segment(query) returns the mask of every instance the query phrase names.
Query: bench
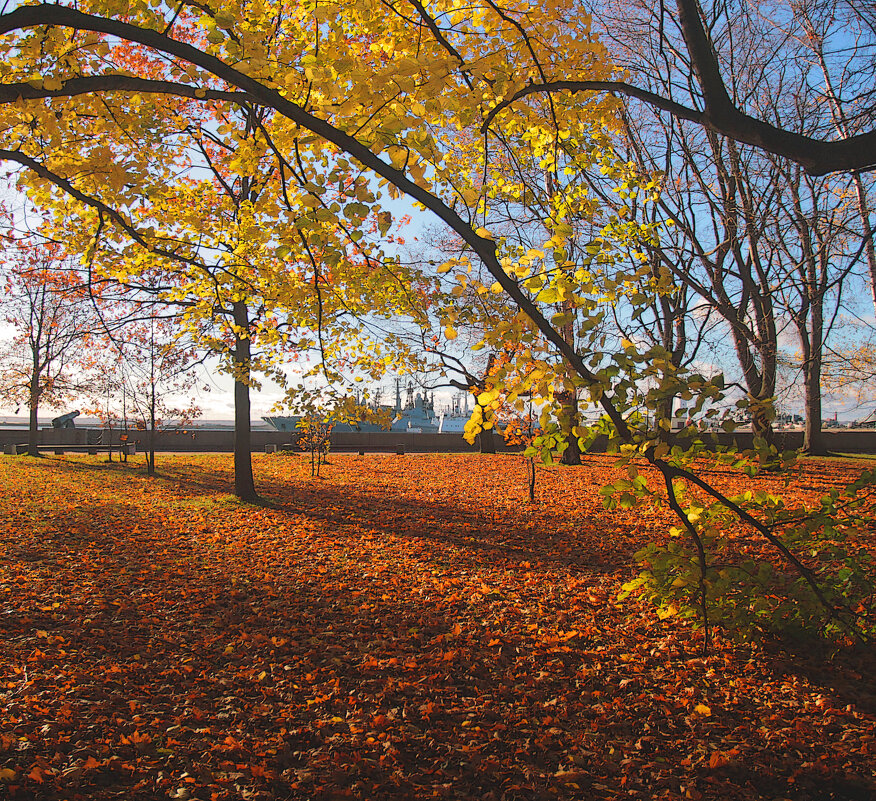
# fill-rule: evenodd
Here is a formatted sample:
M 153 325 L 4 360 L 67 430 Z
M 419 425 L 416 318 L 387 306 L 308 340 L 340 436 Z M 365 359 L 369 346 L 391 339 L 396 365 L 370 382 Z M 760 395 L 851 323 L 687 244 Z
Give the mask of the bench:
M 37 453 L 44 453 L 52 452 L 56 455 L 62 455 L 67 452 L 78 453 L 96 454 L 100 452 L 117 452 L 126 456 L 136 454 L 136 443 L 124 442 L 116 445 L 41 444 L 37 445 Z M 28 444 L 7 444 L 4 451 L 6 455 L 19 455 L 28 453 Z
M 350 453 L 355 452 L 359 455 L 363 455 L 366 453 L 393 453 L 397 455 L 404 455 L 406 451 L 406 446 L 402 443 L 391 445 L 350 445 L 332 446 L 332 452 L 339 453 Z
M 399 455 L 404 455 L 406 451 L 406 446 L 402 443 L 391 445 L 331 445 L 328 453 L 356 453 L 361 456 L 367 453 L 393 453 Z M 266 445 L 266 453 L 275 453 L 279 451 L 292 452 L 304 454 L 309 453 L 309 449 L 303 449 L 296 443 L 286 443 L 279 445 Z

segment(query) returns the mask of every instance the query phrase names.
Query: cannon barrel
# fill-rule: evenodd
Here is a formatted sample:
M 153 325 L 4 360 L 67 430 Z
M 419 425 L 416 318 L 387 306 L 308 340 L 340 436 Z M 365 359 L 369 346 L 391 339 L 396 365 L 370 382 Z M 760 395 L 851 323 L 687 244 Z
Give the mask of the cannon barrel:
M 52 419 L 52 426 L 57 429 L 66 428 L 75 428 L 74 419 L 80 414 L 79 410 L 74 410 L 74 411 L 63 414 Z

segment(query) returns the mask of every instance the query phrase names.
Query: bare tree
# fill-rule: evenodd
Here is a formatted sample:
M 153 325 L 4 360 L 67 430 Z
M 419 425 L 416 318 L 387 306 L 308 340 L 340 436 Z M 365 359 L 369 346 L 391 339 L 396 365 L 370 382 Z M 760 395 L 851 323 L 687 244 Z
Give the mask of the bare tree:
M 821 452 L 820 362 L 830 321 L 834 316 L 841 289 L 861 250 L 871 247 L 866 220 L 855 228 L 849 214 L 848 183 L 856 187 L 859 213 L 867 207 L 863 177 L 815 179 L 790 160 L 758 152 L 688 122 L 642 110 L 626 113 L 626 130 L 638 163 L 648 170 L 663 170 L 665 178 L 659 206 L 674 227 L 665 232 L 658 252 L 666 267 L 721 315 L 728 325 L 750 402 L 755 433 L 771 440 L 772 401 L 776 393 L 778 338 L 787 320 L 792 321 L 800 342 L 807 410 L 806 451 Z M 817 136 L 837 123 L 836 104 L 825 102 L 825 87 L 829 87 L 828 56 L 813 57 L 813 46 L 824 39 L 797 35 L 808 29 L 799 6 L 789 5 L 790 15 L 767 18 L 757 4 L 716 7 L 706 18 L 724 62 L 731 67 L 733 95 L 763 118 L 802 134 Z M 610 32 L 619 61 L 637 70 L 636 78 L 659 94 L 693 103 L 702 89 L 691 77 L 693 66 L 683 49 L 666 48 L 669 37 L 662 12 L 646 4 L 625 3 L 621 19 L 608 3 L 603 22 L 615 22 Z M 812 86 L 807 65 L 823 69 L 824 86 Z
M 772 441 L 773 402 L 776 391 L 779 324 L 773 294 L 780 268 L 767 228 L 771 217 L 770 206 L 776 194 L 774 169 L 758 154 L 738 146 L 733 140 L 657 115 L 641 113 L 634 118 L 625 115 L 625 130 L 633 158 L 644 171 L 664 174 L 663 187 L 655 208 L 668 224 L 662 229 L 659 243 L 650 248 L 652 260 L 671 276 L 674 283 L 699 296 L 708 308 L 717 313 L 726 323 L 748 397 L 754 435 Z M 675 76 L 669 73 L 662 80 L 669 89 Z M 662 324 L 664 331 L 674 317 L 669 317 Z
M 81 346 L 89 338 L 91 318 L 89 305 L 72 280 L 65 257 L 58 246 L 51 244 L 23 244 L 7 247 L 3 268 L 6 296 L 1 303 L 6 322 L 16 331 L 12 340 L 0 357 L 0 398 L 9 403 L 27 406 L 29 414 L 28 454 L 38 456 L 38 411 L 42 404 L 57 408 L 80 388 L 76 369 L 82 366 Z
M 646 73 L 638 69 L 634 59 L 620 64 L 633 70 L 631 80 L 588 80 L 586 76 L 572 75 L 534 82 L 500 102 L 486 118 L 485 130 L 500 111 L 532 95 L 565 92 L 606 91 L 636 99 L 669 116 L 697 124 L 714 133 L 797 162 L 810 174 L 821 175 L 833 172 L 868 171 L 876 168 L 876 94 L 873 90 L 876 15 L 872 1 L 832 0 L 834 26 L 857 38 L 858 45 L 847 69 L 852 77 L 847 102 L 856 108 L 856 126 L 845 133 L 824 129 L 814 133 L 799 133 L 792 122 L 761 117 L 751 95 L 737 85 L 737 71 L 745 62 L 732 52 L 734 42 L 744 38 L 756 44 L 768 63 L 778 40 L 789 33 L 774 22 L 787 16 L 795 29 L 803 28 L 796 2 L 772 5 L 769 17 L 756 13 L 759 4 L 742 0 L 703 2 L 699 0 L 676 0 L 673 14 L 666 3 L 653 4 L 639 31 L 648 41 L 647 49 L 660 55 L 663 71 L 680 68 L 675 90 L 684 86 L 686 97 L 677 98 L 676 93 L 641 80 Z M 603 33 L 620 41 L 628 37 L 627 3 L 616 3 L 615 14 L 603 14 Z
M 871 88 L 855 86 L 857 76 L 849 68 L 855 59 L 848 57 L 840 61 L 831 55 L 836 52 L 851 52 L 857 55 L 857 51 L 869 49 L 865 43 L 865 31 L 837 29 L 838 13 L 843 4 L 834 0 L 795 0 L 796 16 L 800 29 L 797 33 L 801 54 L 814 64 L 821 72 L 823 83 L 819 94 L 828 102 L 832 121 L 838 136 L 849 137 L 867 122 L 866 115 L 862 118 L 862 102 L 856 99 L 861 93 L 870 96 Z M 873 180 L 866 181 L 861 172 L 856 171 L 851 174 L 860 226 L 861 247 L 866 258 L 873 306 L 876 310 L 876 245 L 873 238 L 869 194 Z M 853 14 L 872 34 L 876 28 L 876 15 L 871 4 L 862 3 L 854 5 Z
M 822 435 L 822 374 L 828 339 L 841 311 L 843 291 L 848 291 L 849 275 L 857 264 L 860 253 L 845 224 L 860 211 L 846 200 L 848 186 L 826 186 L 827 179 L 804 175 L 799 165 L 782 160 L 776 164 L 781 173 L 778 181 L 780 190 L 774 201 L 776 216 L 772 231 L 774 244 L 780 249 L 784 270 L 775 294 L 795 328 L 800 349 L 800 362 L 804 385 L 805 427 L 803 448 L 807 453 L 824 455 L 827 451 Z
M 179 337 L 178 322 L 174 315 L 163 315 L 158 308 L 148 305 L 132 307 L 126 315 L 106 329 L 101 339 L 115 356 L 111 374 L 104 379 L 111 395 L 102 405 L 102 415 L 109 423 L 118 422 L 127 437 L 131 427 L 145 434 L 147 475 L 155 475 L 156 431 L 172 419 L 177 424 L 186 424 L 202 414 L 193 396 L 186 399 L 186 395 L 208 390 L 207 386 L 199 386 L 195 369 L 201 362 L 194 347 Z

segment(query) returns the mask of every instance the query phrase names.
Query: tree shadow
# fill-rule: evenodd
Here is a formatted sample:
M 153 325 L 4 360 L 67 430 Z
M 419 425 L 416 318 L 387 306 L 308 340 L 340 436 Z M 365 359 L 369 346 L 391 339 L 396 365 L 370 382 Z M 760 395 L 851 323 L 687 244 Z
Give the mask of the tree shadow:
M 49 510 L 26 571 L 40 570 L 34 584 L 22 583 L 16 613 L 5 617 L 7 640 L 25 658 L 37 648 L 44 654 L 29 670 L 49 687 L 53 670 L 76 671 L 76 693 L 41 696 L 53 730 L 29 752 L 51 759 L 73 739 L 97 753 L 106 739 L 124 761 L 158 759 L 180 773 L 194 763 L 219 770 L 223 760 L 250 762 L 247 742 L 272 742 L 267 767 L 276 771 L 328 770 L 337 788 L 350 780 L 337 765 L 363 765 L 388 799 L 395 776 L 406 782 L 397 797 L 426 797 L 449 781 L 466 797 L 482 797 L 511 783 L 548 798 L 550 777 L 567 770 L 569 752 L 587 759 L 577 785 L 598 781 L 620 796 L 620 758 L 636 760 L 642 777 L 656 757 L 676 782 L 689 778 L 674 749 L 692 732 L 689 704 L 661 707 L 657 720 L 647 698 L 668 692 L 661 684 L 670 674 L 701 670 L 651 651 L 668 631 L 682 639 L 686 632 L 678 623 L 655 624 L 605 607 L 576 611 L 576 593 L 557 592 L 570 572 L 626 570 L 638 533 L 613 550 L 606 545 L 606 519 L 582 514 L 579 526 L 546 532 L 560 520 L 548 510 L 480 514 L 460 503 L 392 497 L 322 482 L 261 481 L 277 505 L 263 516 L 231 520 L 231 536 L 242 526 L 242 541 L 212 539 L 225 514 L 247 507 L 228 498 L 225 478 L 190 466 L 165 480 L 174 486 L 180 520 L 128 500 L 83 502 L 73 509 Z M 428 560 L 465 579 L 486 568 L 519 569 L 528 600 L 450 600 L 443 592 L 417 593 L 433 576 L 370 575 L 369 560 L 384 561 L 381 542 L 370 552 L 357 549 L 364 536 L 400 541 L 415 560 Z M 700 772 L 710 787 L 788 787 L 788 778 L 798 776 L 800 791 L 790 797 L 821 801 L 862 800 L 865 785 L 856 777 L 840 780 L 798 772 L 800 758 L 792 752 L 777 754 L 770 765 Z M 797 675 L 863 709 L 861 695 L 873 664 L 863 652 L 824 665 L 812 653 L 771 652 L 770 671 L 778 677 Z M 271 525 L 314 524 L 314 547 L 274 567 L 284 541 L 270 539 Z M 717 745 L 744 719 L 716 706 L 698 735 Z M 594 631 L 550 646 L 538 629 L 577 626 L 587 618 Z M 347 543 L 351 565 L 307 561 L 335 542 Z M 716 682 L 735 675 L 744 663 L 715 660 Z M 71 481 L 79 469 L 119 471 L 123 466 L 69 464 Z M 756 722 L 769 710 L 761 698 L 745 709 Z M 390 752 L 378 735 L 391 729 L 397 758 L 381 761 Z M 262 528 L 250 554 L 245 535 L 255 520 Z M 153 743 L 126 744 L 138 731 L 154 737 Z M 661 735 L 640 741 L 644 721 Z M 80 732 L 78 717 L 103 721 Z M 820 740 L 805 746 L 807 759 L 814 759 Z M 587 733 L 586 750 L 576 753 L 582 731 Z M 529 562 L 538 578 L 524 578 Z M 531 605 L 526 619 L 516 606 Z M 504 617 L 508 631 L 494 631 Z M 130 720 L 147 709 L 142 723 Z
M 582 513 L 571 526 L 565 514 L 545 507 L 497 508 L 485 500 L 484 511 L 476 511 L 446 499 L 433 501 L 385 495 L 313 480 L 278 480 L 267 477 L 257 478 L 257 488 L 263 496 L 259 502 L 244 502 L 232 497 L 233 479 L 231 472 L 220 474 L 196 463 L 175 463 L 149 479 L 169 488 L 182 508 L 198 504 L 221 511 L 235 506 L 271 509 L 293 518 L 301 516 L 334 527 L 337 533 L 356 541 L 363 530 L 417 540 L 440 542 L 455 548 L 455 560 L 465 553 L 471 565 L 489 565 L 496 557 L 581 571 L 613 572 L 631 568 L 633 552 L 644 543 L 641 534 L 626 531 L 622 521 L 636 517 L 607 511 L 600 514 Z M 58 468 L 74 476 L 79 471 L 127 474 L 131 468 L 123 463 L 112 464 L 65 460 L 56 462 Z
M 873 643 L 864 643 L 839 649 L 832 645 L 814 638 L 776 638 L 764 641 L 762 645 L 771 658 L 774 672 L 778 675 L 801 678 L 815 686 L 823 688 L 832 705 L 841 708 L 849 705 L 867 714 L 876 714 L 876 648 Z

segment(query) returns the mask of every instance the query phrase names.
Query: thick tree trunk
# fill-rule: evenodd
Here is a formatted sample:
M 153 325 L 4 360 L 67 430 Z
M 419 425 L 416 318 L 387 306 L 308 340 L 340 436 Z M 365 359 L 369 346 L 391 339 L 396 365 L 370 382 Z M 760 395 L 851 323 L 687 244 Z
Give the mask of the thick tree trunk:
M 807 340 L 805 326 L 798 326 L 804 355 L 803 365 L 805 406 L 805 421 L 803 451 L 810 455 L 827 455 L 828 451 L 823 437 L 822 426 L 822 404 L 821 381 L 823 354 L 823 318 L 820 298 L 815 298 L 810 313 L 811 323 Z
M 568 445 L 562 454 L 561 462 L 563 465 L 576 466 L 582 464 L 582 454 L 577 437 L 571 434 L 567 440 Z
M 577 398 L 573 392 L 564 392 L 557 396 L 560 403 L 559 421 L 562 431 L 566 438 L 567 446 L 561 457 L 561 464 L 573 466 L 581 464 L 581 451 L 577 437 L 572 430 L 579 425 L 579 415 Z
M 805 389 L 805 421 L 803 451 L 810 455 L 829 455 L 823 435 L 822 424 L 822 405 L 820 388 L 816 387 L 816 391 L 812 391 L 808 380 Z
M 251 349 L 249 339 L 236 336 L 233 355 L 234 363 L 234 390 L 235 412 L 234 447 L 234 492 L 237 497 L 246 501 L 259 501 L 259 496 L 255 489 L 251 458 L 251 425 L 250 390 L 248 381 L 250 365 Z M 238 301 L 233 304 L 234 321 L 238 331 L 246 332 L 249 328 L 248 311 L 245 303 Z
M 752 432 L 755 437 L 764 440 L 768 446 L 773 445 L 775 440 L 772 415 L 772 403 L 770 399 L 773 395 L 769 395 L 766 399 L 755 398 L 750 396 L 750 405 Z
M 771 446 L 774 442 L 773 420 L 774 412 L 773 401 L 775 394 L 777 367 L 775 348 L 761 346 L 757 348 L 760 364 L 755 360 L 750 345 L 740 327 L 730 325 L 748 393 L 749 409 L 753 434 Z
M 496 447 L 494 433 L 494 429 L 490 428 L 481 431 L 478 435 L 479 452 L 483 454 L 496 454 Z
M 581 451 L 577 437 L 572 430 L 579 425 L 579 414 L 577 396 L 575 390 L 571 389 L 557 394 L 557 400 L 560 405 L 558 418 L 561 430 L 564 435 L 567 446 L 560 457 L 563 465 L 575 466 L 581 464 Z M 562 303 L 561 308 L 563 313 L 569 316 L 569 321 L 562 325 L 561 332 L 564 339 L 570 346 L 575 347 L 575 327 L 573 322 L 575 310 L 574 304 L 568 300 Z M 549 173 L 546 173 L 550 190 L 553 197 L 553 181 Z
M 673 406 L 674 406 L 675 396 L 660 399 L 657 403 L 655 410 L 654 432 L 655 430 L 663 441 L 668 441 L 671 430 Z M 665 429 L 660 423 L 665 421 Z
M 39 456 L 38 445 L 38 417 L 39 395 L 32 387 L 30 394 L 29 412 L 28 447 L 28 454 L 32 456 Z

